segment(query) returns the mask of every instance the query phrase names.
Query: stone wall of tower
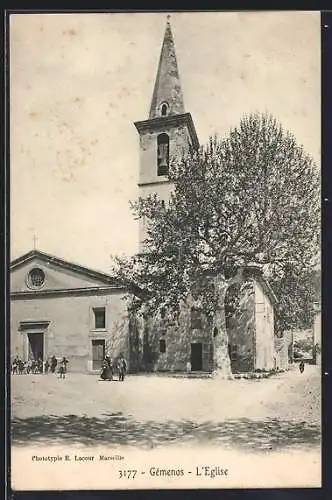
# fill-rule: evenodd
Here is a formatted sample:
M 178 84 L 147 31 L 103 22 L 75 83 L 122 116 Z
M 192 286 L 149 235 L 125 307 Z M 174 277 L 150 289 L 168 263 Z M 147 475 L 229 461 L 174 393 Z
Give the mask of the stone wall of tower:
M 157 136 L 162 133 L 168 134 L 170 141 L 170 158 L 178 156 L 185 150 L 187 150 L 190 142 L 190 138 L 187 126 L 185 124 L 177 125 L 176 124 L 169 126 L 165 121 L 165 127 L 155 130 L 151 127 L 147 132 L 142 132 L 140 136 L 140 158 L 139 181 L 140 192 L 142 188 L 141 184 L 152 183 L 158 183 L 168 178 L 165 176 L 157 176 Z M 158 187 L 156 184 L 154 192 L 157 192 Z

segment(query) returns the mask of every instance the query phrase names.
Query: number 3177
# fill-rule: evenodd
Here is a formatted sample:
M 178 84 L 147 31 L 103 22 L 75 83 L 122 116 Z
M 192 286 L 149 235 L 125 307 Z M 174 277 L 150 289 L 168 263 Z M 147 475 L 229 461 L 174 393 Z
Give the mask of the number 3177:
M 129 469 L 125 470 L 119 470 L 119 478 L 134 479 L 137 473 L 137 470 Z

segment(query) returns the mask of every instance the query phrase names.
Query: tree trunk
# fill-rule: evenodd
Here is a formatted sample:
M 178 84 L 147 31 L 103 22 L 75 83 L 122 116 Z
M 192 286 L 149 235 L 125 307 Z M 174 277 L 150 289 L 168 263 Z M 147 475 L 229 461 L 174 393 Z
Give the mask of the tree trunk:
M 224 302 L 226 290 L 228 285 L 226 281 L 222 276 L 217 276 L 215 282 L 216 304 L 214 323 L 214 327 L 212 331 L 213 341 L 213 376 L 216 378 L 232 378 L 231 366 L 228 349 L 228 337 L 226 329 L 225 311 Z

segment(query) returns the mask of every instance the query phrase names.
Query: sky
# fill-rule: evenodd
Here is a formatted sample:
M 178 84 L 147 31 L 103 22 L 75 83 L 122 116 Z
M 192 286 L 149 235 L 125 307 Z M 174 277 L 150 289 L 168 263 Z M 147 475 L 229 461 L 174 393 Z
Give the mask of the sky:
M 10 220 L 11 259 L 15 258 L 34 248 L 97 270 L 110 271 L 111 255 L 132 254 L 138 250 L 138 228 L 130 210 L 129 201 L 138 197 L 139 138 L 133 122 L 147 120 L 166 22 L 166 13 L 106 13 L 44 14 L 12 14 L 10 20 Z M 321 121 L 320 56 L 320 12 L 219 12 L 171 13 L 171 21 L 186 111 L 192 115 L 200 143 L 204 144 L 214 132 L 223 137 L 233 127 L 237 126 L 243 114 L 258 111 L 272 113 L 286 129 L 293 132 L 297 140 L 320 166 Z

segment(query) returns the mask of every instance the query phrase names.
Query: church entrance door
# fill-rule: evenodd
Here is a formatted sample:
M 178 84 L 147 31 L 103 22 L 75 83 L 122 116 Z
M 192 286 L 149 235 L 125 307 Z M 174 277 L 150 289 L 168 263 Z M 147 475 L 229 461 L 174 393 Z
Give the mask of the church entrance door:
M 202 343 L 192 343 L 191 346 L 191 370 L 194 371 L 201 371 L 202 369 Z
M 29 358 L 35 360 L 41 359 L 42 361 L 44 358 L 44 334 L 39 332 L 40 333 L 30 333 L 28 334 L 29 346 Z

